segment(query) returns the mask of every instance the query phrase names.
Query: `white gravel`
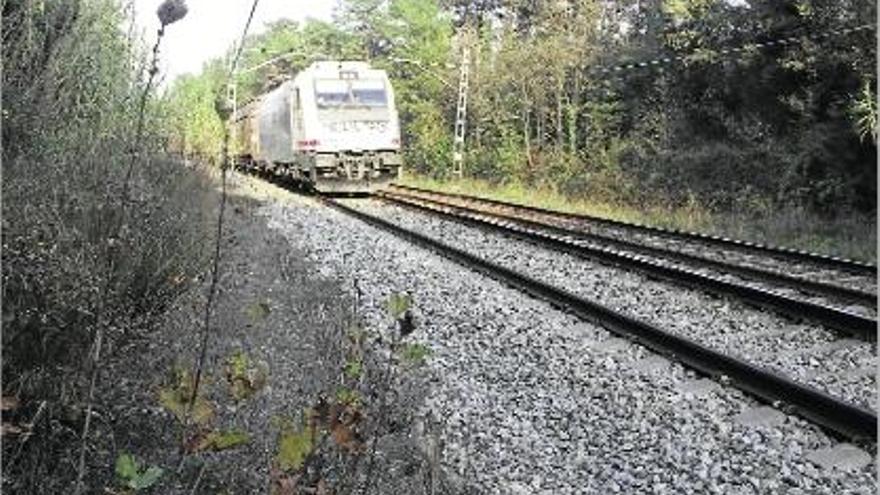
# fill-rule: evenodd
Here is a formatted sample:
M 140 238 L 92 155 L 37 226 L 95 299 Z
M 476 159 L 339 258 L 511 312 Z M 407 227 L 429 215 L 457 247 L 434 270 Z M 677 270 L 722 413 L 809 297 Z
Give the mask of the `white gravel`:
M 874 493 L 876 478 L 871 466 L 854 472 L 822 471 L 805 459 L 808 452 L 836 442 L 799 418 L 789 417 L 780 426 L 754 429 L 735 424 L 732 417 L 756 404 L 736 390 L 724 387 L 697 398 L 678 391 L 681 384 L 696 377 L 676 363 L 659 373 L 638 372 L 634 362 L 651 354 L 634 344 L 603 350 L 608 333 L 438 256 L 306 199 L 293 197 L 267 206 L 260 212 L 297 247 L 306 251 L 318 272 L 357 284 L 363 292 L 362 313 L 375 329 L 385 324 L 383 302 L 392 292 L 409 291 L 413 296 L 418 330 L 411 336 L 433 350 L 427 364 L 433 379 L 425 392 L 424 415 L 442 424 L 442 467 L 473 493 L 512 494 L 639 493 L 772 493 L 811 494 Z
M 849 287 L 871 293 L 877 293 L 876 277 L 854 274 L 817 265 L 813 263 L 780 259 L 761 254 L 753 253 L 741 249 L 727 248 L 694 240 L 673 238 L 630 227 L 607 225 L 587 220 L 563 219 L 555 215 L 530 212 L 529 215 L 538 215 L 542 220 L 569 228 L 607 237 L 670 250 L 730 263 L 752 266 L 809 280 L 830 282 L 840 286 Z M 422 196 L 438 198 L 445 202 L 469 206 L 467 201 L 451 197 L 420 193 L 414 193 Z
M 876 356 L 870 343 L 847 340 L 845 349 L 838 348 L 840 337 L 821 326 L 795 323 L 777 315 L 750 307 L 728 299 L 719 298 L 633 273 L 587 261 L 488 231 L 467 226 L 435 216 L 376 201 L 358 201 L 357 206 L 404 226 L 432 236 L 546 282 L 659 326 L 665 330 L 686 336 L 714 349 L 743 358 L 861 406 L 876 409 L 876 375 L 862 371 L 876 369 Z

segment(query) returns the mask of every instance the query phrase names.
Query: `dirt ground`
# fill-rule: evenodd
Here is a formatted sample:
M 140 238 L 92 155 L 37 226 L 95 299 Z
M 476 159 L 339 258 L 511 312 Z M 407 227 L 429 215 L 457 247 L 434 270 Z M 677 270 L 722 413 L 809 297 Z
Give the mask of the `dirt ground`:
M 360 346 L 362 370 L 354 380 L 343 371 L 356 346 L 348 335 L 357 324 L 353 289 L 336 280 L 322 278 L 284 238 L 266 226 L 264 218 L 256 213 L 261 206 L 273 201 L 308 201 L 233 175 L 230 180 L 222 249 L 221 272 L 210 333 L 202 397 L 205 421 L 190 425 L 185 435 L 178 419 L 159 399 L 165 394 L 185 391 L 190 379 L 180 373 L 193 370 L 197 361 L 209 278 L 208 271 L 168 313 L 162 325 L 149 334 L 106 351 L 96 391 L 93 433 L 87 456 L 88 493 L 129 493 L 113 469 L 121 453 L 133 455 L 142 471 L 153 465 L 164 470 L 155 485 L 137 493 L 195 494 L 294 493 L 359 493 L 369 485 L 371 493 L 448 493 L 437 467 L 428 458 L 410 423 L 417 404 L 386 398 L 414 396 L 410 391 L 425 379 L 417 373 L 402 378 L 391 371 L 382 344 L 366 339 Z M 306 457 L 302 469 L 284 468 L 279 452 L 283 436 L 302 429 L 307 407 L 316 410 L 342 401 L 334 398 L 344 386 L 354 391 L 356 410 L 344 409 L 357 417 L 345 424 L 354 438 L 346 444 L 332 435 L 318 433 L 312 455 Z M 79 444 L 72 426 L 67 458 L 57 464 L 57 472 L 44 480 L 42 493 L 71 493 Z M 245 443 L 224 450 L 204 441 L 210 434 L 245 433 Z M 234 388 L 234 365 L 243 369 L 244 395 Z M 181 454 L 182 440 L 195 452 Z

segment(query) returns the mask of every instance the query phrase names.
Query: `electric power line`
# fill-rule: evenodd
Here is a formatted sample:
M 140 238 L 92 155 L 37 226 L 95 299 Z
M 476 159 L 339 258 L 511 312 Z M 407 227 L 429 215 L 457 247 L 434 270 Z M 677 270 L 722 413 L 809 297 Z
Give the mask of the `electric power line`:
M 751 43 L 736 47 L 715 50 L 707 49 L 703 51 L 716 54 L 722 57 L 753 52 L 759 50 L 779 46 L 784 46 L 798 44 L 806 40 L 817 41 L 822 41 L 833 38 L 838 38 L 858 32 L 870 30 L 874 25 L 863 25 L 854 27 L 828 31 L 802 36 L 793 36 L 755 43 Z M 618 75 L 623 72 L 634 70 L 659 67 L 679 62 L 685 62 L 697 52 L 692 52 L 688 54 L 669 57 L 662 57 L 640 62 L 634 62 L 590 69 L 588 73 L 598 75 Z

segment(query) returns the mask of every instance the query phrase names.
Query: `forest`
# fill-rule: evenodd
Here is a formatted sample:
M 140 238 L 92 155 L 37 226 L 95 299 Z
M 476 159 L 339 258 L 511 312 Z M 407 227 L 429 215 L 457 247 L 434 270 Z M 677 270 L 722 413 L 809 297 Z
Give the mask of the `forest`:
M 342 2 L 333 23 L 280 21 L 247 39 L 241 67 L 246 69 L 290 52 L 289 56 L 237 77 L 239 101 L 247 101 L 319 58 L 364 59 L 387 69 L 393 77 L 402 117 L 407 166 L 413 172 L 439 178 L 449 177 L 459 69 L 464 45 L 470 47 L 470 76 L 465 175 L 472 179 L 550 189 L 568 197 L 600 199 L 623 204 L 699 205 L 711 211 L 767 212 L 782 208 L 805 209 L 828 218 L 873 213 L 876 205 L 876 144 L 875 7 L 871 2 L 658 0 L 534 2 L 530 1 L 439 2 L 432 0 L 355 0 Z M 222 91 L 224 59 L 208 62 L 200 74 L 180 77 L 165 95 L 188 151 L 216 157 L 222 125 L 210 109 L 215 95 Z

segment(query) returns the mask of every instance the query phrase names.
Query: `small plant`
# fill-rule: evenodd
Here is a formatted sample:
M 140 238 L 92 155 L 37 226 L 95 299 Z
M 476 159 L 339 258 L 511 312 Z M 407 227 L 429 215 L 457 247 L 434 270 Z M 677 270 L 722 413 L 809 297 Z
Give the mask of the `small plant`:
M 855 99 L 850 109 L 851 114 L 856 123 L 857 130 L 860 138 L 863 141 L 870 139 L 876 140 L 878 136 L 877 109 L 877 100 L 871 85 L 867 82 L 863 84 L 860 94 Z
M 343 387 L 336 390 L 336 399 L 339 404 L 346 405 L 351 405 L 355 407 L 360 407 L 360 396 L 357 391 L 356 391 Z
M 412 299 L 410 295 L 403 293 L 400 293 L 391 295 L 386 302 L 386 308 L 391 316 L 395 319 L 400 319 L 408 309 L 410 309 L 412 303 Z
M 362 375 L 363 371 L 363 366 L 360 360 L 351 359 L 346 362 L 343 370 L 346 377 L 350 379 L 355 380 L 359 379 Z
M 255 394 L 265 386 L 267 379 L 268 371 L 262 366 L 253 364 L 249 358 L 245 353 L 239 351 L 228 358 L 225 372 L 232 396 L 237 400 L 241 400 L 249 398 Z
M 159 390 L 158 398 L 160 405 L 173 414 L 183 424 L 193 395 L 194 379 L 188 370 L 176 368 L 173 372 L 173 379 L 171 384 Z M 196 424 L 204 427 L 212 421 L 214 414 L 213 405 L 200 394 L 197 395 L 191 409 L 191 418 Z
M 250 439 L 249 435 L 245 432 L 240 430 L 231 430 L 229 431 L 217 431 L 208 433 L 204 435 L 198 435 L 188 442 L 186 449 L 189 453 L 209 450 L 218 451 L 234 448 L 247 443 Z
M 268 303 L 264 301 L 250 303 L 245 309 L 245 313 L 254 324 L 268 317 L 271 312 L 271 308 Z
M 424 364 L 425 360 L 431 353 L 430 349 L 425 345 L 415 343 L 417 344 L 409 344 L 403 347 L 401 351 L 401 355 L 404 360 L 412 365 L 419 366 Z
M 151 466 L 142 471 L 134 457 L 126 452 L 118 456 L 115 466 L 115 472 L 120 483 L 127 488 L 136 491 L 146 489 L 154 485 L 161 477 L 164 471 L 160 468 L 156 466 Z
M 275 459 L 279 469 L 283 471 L 291 471 L 299 469 L 303 464 L 305 460 L 312 451 L 314 446 L 314 441 L 315 431 L 313 426 L 305 424 L 298 430 L 294 429 L 292 425 L 288 422 L 282 422 L 278 450 Z

